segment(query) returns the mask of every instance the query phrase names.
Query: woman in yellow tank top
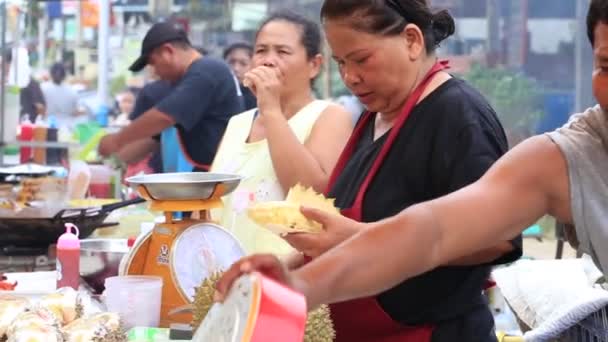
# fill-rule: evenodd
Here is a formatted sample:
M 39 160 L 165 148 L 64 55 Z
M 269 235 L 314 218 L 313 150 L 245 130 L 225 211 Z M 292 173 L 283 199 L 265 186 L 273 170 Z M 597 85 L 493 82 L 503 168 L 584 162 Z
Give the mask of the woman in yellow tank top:
M 324 191 L 333 168 L 351 132 L 353 124 L 350 114 L 340 106 L 324 101 L 315 100 L 312 88 L 312 82 L 320 72 L 322 62 L 320 29 L 316 24 L 294 13 L 286 12 L 272 15 L 265 20 L 256 34 L 252 69 L 245 75 L 244 82 L 256 95 L 258 108 L 235 116 L 230 120 L 211 169 L 214 172 L 239 174 L 244 178 L 234 193 L 224 198 L 224 209 L 212 211 L 212 216 L 237 237 L 248 253 L 271 253 L 285 256 L 293 249 L 281 238 L 258 226 L 247 218 L 246 210 L 252 203 L 284 199 L 287 190 L 297 183 L 312 187 L 319 192 Z

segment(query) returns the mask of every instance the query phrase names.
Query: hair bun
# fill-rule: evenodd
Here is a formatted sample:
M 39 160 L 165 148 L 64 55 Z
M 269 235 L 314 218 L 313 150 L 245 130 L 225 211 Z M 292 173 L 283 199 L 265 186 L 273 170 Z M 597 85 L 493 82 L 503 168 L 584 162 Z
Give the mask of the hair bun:
M 447 10 L 441 10 L 441 11 L 434 13 L 432 17 L 432 27 L 435 40 L 435 44 L 437 45 L 447 38 L 455 33 L 455 23 L 454 19 L 451 15 Z

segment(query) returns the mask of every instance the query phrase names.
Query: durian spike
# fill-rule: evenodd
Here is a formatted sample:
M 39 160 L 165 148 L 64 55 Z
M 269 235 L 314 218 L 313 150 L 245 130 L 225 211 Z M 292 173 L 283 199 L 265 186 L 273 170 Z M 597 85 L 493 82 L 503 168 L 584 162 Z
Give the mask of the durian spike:
M 329 306 L 323 304 L 321 307 L 308 313 L 305 331 L 304 342 L 333 342 L 336 336 L 334 327 L 331 319 Z
M 192 304 L 193 320 L 191 325 L 194 330 L 198 328 L 206 316 L 211 307 L 214 303 L 214 295 L 217 283 L 224 272 L 218 271 L 212 273 L 209 277 L 205 279 L 201 285 L 195 289 L 194 299 Z

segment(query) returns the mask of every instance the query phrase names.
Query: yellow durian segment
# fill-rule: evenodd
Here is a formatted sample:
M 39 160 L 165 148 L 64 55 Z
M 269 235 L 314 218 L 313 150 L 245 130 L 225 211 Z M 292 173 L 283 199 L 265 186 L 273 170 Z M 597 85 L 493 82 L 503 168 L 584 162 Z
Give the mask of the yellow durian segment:
M 304 232 L 315 233 L 320 232 L 323 228 L 320 223 L 307 219 L 300 211 L 300 207 L 304 206 L 321 210 L 329 213 L 338 214 L 340 213 L 334 204 L 334 199 L 330 199 L 326 198 L 321 194 L 316 193 L 312 188 L 306 188 L 298 184 L 288 191 L 288 195 L 284 201 L 279 201 L 263 202 L 257 203 L 248 209 L 248 216 L 256 223 L 278 234 L 282 234 L 296 232 Z

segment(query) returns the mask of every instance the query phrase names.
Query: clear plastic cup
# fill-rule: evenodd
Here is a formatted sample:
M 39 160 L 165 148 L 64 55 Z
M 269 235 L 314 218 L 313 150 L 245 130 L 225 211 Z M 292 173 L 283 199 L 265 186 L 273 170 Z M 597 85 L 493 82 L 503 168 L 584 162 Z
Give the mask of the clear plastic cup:
M 108 311 L 119 314 L 127 330 L 136 327 L 158 327 L 160 322 L 160 318 L 162 290 L 163 283 L 162 278 L 151 276 L 118 276 L 105 279 L 105 303 Z

